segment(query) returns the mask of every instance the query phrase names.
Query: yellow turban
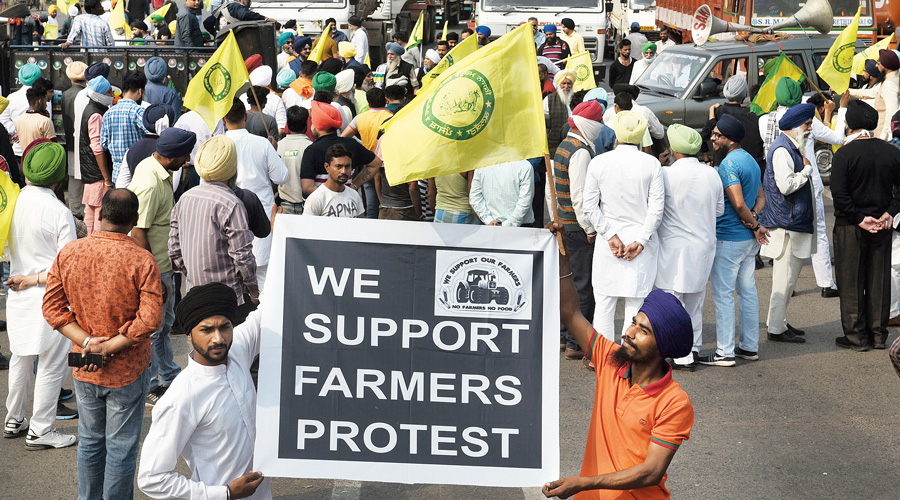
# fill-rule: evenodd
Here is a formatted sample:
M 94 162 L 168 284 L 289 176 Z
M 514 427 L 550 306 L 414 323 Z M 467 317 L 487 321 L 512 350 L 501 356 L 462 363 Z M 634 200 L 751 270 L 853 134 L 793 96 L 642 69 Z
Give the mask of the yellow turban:
M 632 111 L 622 111 L 616 114 L 614 128 L 615 134 L 619 143 L 636 145 L 640 144 L 647 129 L 647 120 L 642 114 Z
M 85 72 L 88 66 L 83 62 L 79 61 L 75 61 L 66 67 L 66 73 L 67 77 L 71 80 L 85 80 Z
M 58 7 L 55 5 L 50 5 L 52 6 L 48 7 L 48 14 L 51 15 L 56 14 L 58 11 Z
M 570 80 L 574 84 L 577 80 L 577 75 L 575 71 L 571 69 L 564 69 L 556 73 L 553 80 L 554 86 L 559 87 L 561 82 L 564 80 Z
M 345 58 L 349 58 L 354 57 L 357 53 L 357 49 L 352 43 L 344 41 L 340 41 L 338 45 L 338 51 L 340 56 Z
M 202 144 L 196 155 L 195 164 L 196 170 L 201 179 L 211 182 L 226 182 L 237 174 L 237 167 L 236 146 L 232 139 L 223 135 L 218 135 L 211 138 Z
M 674 152 L 689 155 L 694 155 L 698 153 L 702 144 L 702 139 L 699 133 L 691 127 L 689 127 L 679 124 L 675 124 L 668 126 L 667 135 L 671 148 Z

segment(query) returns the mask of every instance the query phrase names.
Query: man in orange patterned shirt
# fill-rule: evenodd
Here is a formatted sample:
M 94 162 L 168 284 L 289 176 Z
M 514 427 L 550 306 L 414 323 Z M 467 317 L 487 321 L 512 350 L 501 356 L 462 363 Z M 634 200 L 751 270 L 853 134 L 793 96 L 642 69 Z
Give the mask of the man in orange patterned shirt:
M 80 414 L 78 456 L 79 499 L 101 498 L 130 500 L 133 496 L 133 480 L 143 417 L 144 403 L 149 387 L 150 335 L 157 330 L 162 320 L 163 289 L 158 266 L 152 254 L 139 246 L 128 234 L 137 222 L 139 202 L 134 193 L 125 189 L 112 189 L 103 196 L 100 229 L 87 238 L 69 243 L 59 252 L 49 272 L 43 306 L 43 316 L 52 327 L 73 341 L 74 351 L 103 354 L 103 365 L 99 368 L 93 365 L 73 371 Z
M 661 290 L 652 290 L 624 333 L 621 347 L 597 333 L 581 313 L 566 251 L 560 258 L 560 319 L 596 366 L 596 393 L 584 459 L 580 477 L 570 476 L 545 484 L 543 490 L 544 496 L 566 498 L 576 493 L 576 500 L 598 499 L 669 499 L 671 493 L 665 488 L 666 471 L 681 443 L 689 437 L 693 422 L 693 408 L 687 395 L 672 378 L 672 368 L 663 359 L 683 357 L 691 352 L 693 337 L 691 319 L 681 303 L 672 295 Z M 553 222 L 551 230 L 565 233 L 562 225 Z

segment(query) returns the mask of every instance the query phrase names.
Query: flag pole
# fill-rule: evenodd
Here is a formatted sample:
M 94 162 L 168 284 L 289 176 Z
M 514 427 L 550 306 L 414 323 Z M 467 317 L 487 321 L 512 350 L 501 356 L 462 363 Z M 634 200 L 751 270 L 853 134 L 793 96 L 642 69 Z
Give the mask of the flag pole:
M 553 222 L 559 222 L 558 217 L 558 211 L 555 184 L 552 171 L 551 162 L 549 154 L 545 154 L 543 157 L 547 176 L 547 181 L 550 191 L 550 208 Z M 556 233 L 560 254 L 566 255 L 565 245 L 564 244 L 561 233 Z
M 270 141 L 274 138 L 269 134 L 268 128 L 265 122 L 265 116 L 263 112 L 263 109 L 258 100 L 257 94 L 255 92 L 254 85 L 250 81 L 250 89 L 255 103 L 257 107 L 260 111 L 260 114 L 263 115 L 263 124 L 266 131 L 267 137 Z

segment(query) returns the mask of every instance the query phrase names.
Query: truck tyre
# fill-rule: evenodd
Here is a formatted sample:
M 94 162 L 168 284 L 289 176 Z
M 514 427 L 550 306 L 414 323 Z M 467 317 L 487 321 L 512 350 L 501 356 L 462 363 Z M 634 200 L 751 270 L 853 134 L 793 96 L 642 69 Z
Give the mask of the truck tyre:
M 473 304 L 486 304 L 490 303 L 491 299 L 491 291 L 477 287 L 470 288 L 470 299 Z
M 457 303 L 464 303 L 468 302 L 468 289 L 463 283 L 459 283 L 456 290 L 456 299 Z
M 833 157 L 833 151 L 831 145 L 825 144 L 817 144 L 815 151 L 815 156 L 820 176 L 822 180 L 823 184 L 830 184 L 830 176 Z
M 494 298 L 495 302 L 499 305 L 507 305 L 509 302 L 509 298 L 510 298 L 508 289 L 504 287 L 499 287 L 495 290 L 495 294 Z
M 434 7 L 429 7 L 422 13 L 426 15 L 424 22 L 423 33 L 425 44 L 429 44 L 434 43 L 436 30 L 436 16 Z M 423 51 L 423 57 L 424 55 L 424 49 Z

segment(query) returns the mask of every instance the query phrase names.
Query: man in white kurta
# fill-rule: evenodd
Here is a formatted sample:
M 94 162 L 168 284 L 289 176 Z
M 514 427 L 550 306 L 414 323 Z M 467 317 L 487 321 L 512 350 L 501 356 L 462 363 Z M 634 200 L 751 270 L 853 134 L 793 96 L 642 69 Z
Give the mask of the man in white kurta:
M 817 164 L 814 143 L 819 142 L 832 145 L 842 145 L 845 138 L 845 120 L 849 94 L 841 98 L 835 121 L 835 125 L 833 129 L 824 123 L 818 117 L 814 117 L 810 133 L 810 137 L 802 153 L 812 166 L 811 178 L 816 202 L 816 251 L 811 258 L 817 286 L 821 288 L 823 297 L 838 297 L 832 268 L 830 247 L 825 219 L 824 200 L 824 185 Z M 779 134 L 777 123 L 790 107 L 781 105 L 774 111 L 759 120 L 761 137 L 763 138 L 766 154 L 771 143 Z M 823 106 L 818 112 L 824 117 L 829 114 Z M 834 107 L 827 102 L 825 106 Z
M 647 127 L 647 120 L 639 113 L 624 110 L 618 114 L 614 128 L 619 145 L 614 150 L 595 157 L 589 165 L 584 188 L 584 210 L 599 235 L 593 259 L 593 286 L 596 304 L 593 324 L 595 329 L 612 341 L 615 337 L 614 325 L 615 307 L 619 298 L 625 298 L 624 331 L 638 311 L 645 297 L 652 289 L 656 279 L 658 240 L 655 236 L 663 214 L 665 198 L 660 164 L 657 159 L 640 151 L 638 147 Z
M 659 245 L 658 271 L 655 284 L 659 288 L 672 294 L 680 300 L 691 317 L 694 341 L 691 354 L 674 360 L 674 367 L 694 368 L 702 346 L 703 307 L 707 284 L 714 260 L 716 247 L 716 218 L 724 214 L 724 193 L 722 183 L 716 170 L 699 161 L 695 155 L 699 152 L 702 142 L 701 135 L 692 128 L 673 123 L 667 132 L 674 163 L 661 169 L 665 191 L 665 207 L 662 221 L 658 229 Z
M 267 500 L 272 498 L 269 481 L 251 470 L 255 440 L 256 394 L 249 368 L 260 347 L 260 311 L 256 310 L 228 336 L 223 330 L 229 330 L 238 306 L 232 289 L 222 283 L 211 283 L 190 289 L 175 311 L 179 322 L 188 332 L 194 350 L 188 357 L 188 364 L 152 409 L 152 423 L 142 449 L 137 481 L 142 492 L 153 499 L 210 499 L 243 498 L 237 490 L 248 483 L 255 483 L 255 493 L 249 487 L 250 499 Z M 183 456 L 191 471 L 191 479 L 175 472 L 179 456 Z M 212 349 L 217 345 L 228 344 L 229 339 L 230 345 L 223 354 Z M 208 334 L 210 324 L 220 329 Z M 223 335 L 219 340 L 212 335 Z
M 59 250 L 68 243 L 76 239 L 74 220 L 70 211 L 56 196 L 53 191 L 66 176 L 66 151 L 58 143 L 44 143 L 33 148 L 25 158 L 23 164 L 27 185 L 18 196 L 13 214 L 8 242 L 10 261 L 10 287 L 6 308 L 11 355 L 5 437 L 15 437 L 29 427 L 25 414 L 31 383 L 34 382 L 34 404 L 26 446 L 30 449 L 59 448 L 75 444 L 76 436 L 61 434 L 53 428 L 61 385 L 67 371 L 67 354 L 71 342 L 53 330 L 44 318 L 42 311 L 43 297 L 47 281 L 47 274 Z M 37 373 L 33 371 L 37 360 Z
M 275 204 L 272 183 L 281 185 L 288 181 L 288 169 L 271 143 L 267 139 L 249 133 L 245 128 L 247 115 L 243 106 L 234 106 L 230 112 L 225 116 L 226 136 L 232 139 L 235 143 L 238 155 L 238 169 L 236 183 L 238 187 L 251 191 L 256 194 L 267 213 L 271 213 Z M 259 288 L 263 290 L 271 246 L 272 234 L 264 238 L 253 238 L 253 252 L 257 266 L 256 276 Z

